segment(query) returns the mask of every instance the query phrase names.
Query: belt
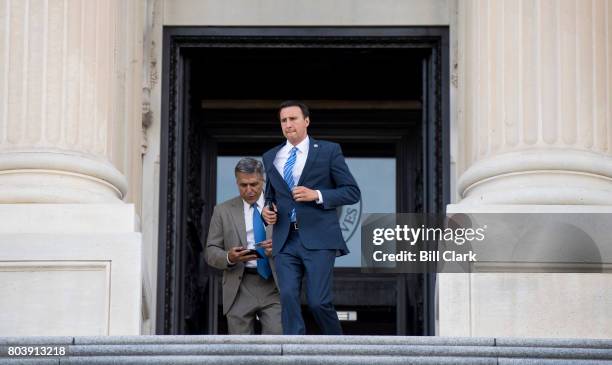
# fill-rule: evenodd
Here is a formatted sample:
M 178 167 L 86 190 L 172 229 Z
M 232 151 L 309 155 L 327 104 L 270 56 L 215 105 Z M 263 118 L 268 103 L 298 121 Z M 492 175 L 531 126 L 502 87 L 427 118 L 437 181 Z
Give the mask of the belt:
M 257 268 L 247 267 L 244 268 L 244 273 L 247 274 L 252 274 L 259 275 Z
M 299 230 L 298 223 L 296 222 L 290 222 L 289 232 L 290 230 L 290 232 L 294 231 L 298 231 Z

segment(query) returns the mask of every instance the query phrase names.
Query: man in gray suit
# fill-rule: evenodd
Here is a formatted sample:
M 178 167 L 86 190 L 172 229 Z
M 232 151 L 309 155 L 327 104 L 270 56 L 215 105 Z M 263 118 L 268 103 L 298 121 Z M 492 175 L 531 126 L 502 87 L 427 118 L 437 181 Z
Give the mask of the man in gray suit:
M 227 317 L 229 334 L 253 334 L 256 315 L 261 322 L 263 334 L 282 334 L 280 296 L 276 285 L 271 259 L 272 243 L 269 232 L 265 230 L 261 214 L 264 204 L 263 190 L 264 182 L 262 163 L 252 158 L 243 158 L 237 164 L 235 170 L 236 182 L 240 195 L 215 207 L 211 221 L 207 241 L 206 256 L 208 264 L 223 271 L 222 287 L 223 291 L 223 312 Z

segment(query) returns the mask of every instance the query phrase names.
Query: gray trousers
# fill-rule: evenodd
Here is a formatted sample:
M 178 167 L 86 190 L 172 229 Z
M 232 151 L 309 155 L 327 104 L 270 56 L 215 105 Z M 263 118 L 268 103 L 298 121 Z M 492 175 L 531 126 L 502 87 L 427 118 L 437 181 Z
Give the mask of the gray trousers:
M 262 334 L 282 334 L 280 297 L 279 292 L 271 276 L 267 281 L 258 275 L 245 272 L 242 279 L 238 292 L 234 301 L 227 313 L 228 328 L 229 334 L 253 334 L 256 315 L 259 319 L 262 326 Z

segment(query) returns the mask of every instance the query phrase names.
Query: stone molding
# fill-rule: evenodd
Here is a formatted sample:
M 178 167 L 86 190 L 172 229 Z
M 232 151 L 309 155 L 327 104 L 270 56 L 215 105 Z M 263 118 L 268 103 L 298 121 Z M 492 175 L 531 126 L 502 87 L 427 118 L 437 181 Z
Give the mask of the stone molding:
M 595 152 L 564 149 L 534 149 L 504 153 L 480 160 L 470 167 L 461 177 L 458 182 L 458 189 L 463 203 L 504 204 L 537 204 L 543 202 L 550 204 L 569 204 L 612 205 L 612 159 Z
M 0 151 L 0 203 L 24 203 L 33 202 L 46 203 L 77 202 L 88 203 L 120 203 L 127 191 L 127 182 L 125 176 L 107 161 L 98 157 L 73 151 L 59 151 L 47 149 L 43 150 Z

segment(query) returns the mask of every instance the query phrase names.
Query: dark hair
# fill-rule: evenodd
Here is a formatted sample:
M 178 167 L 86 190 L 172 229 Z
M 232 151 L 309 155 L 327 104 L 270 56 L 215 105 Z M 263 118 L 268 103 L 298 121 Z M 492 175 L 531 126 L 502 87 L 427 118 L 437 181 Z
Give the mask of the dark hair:
M 280 111 L 285 108 L 295 106 L 299 107 L 301 110 L 304 118 L 308 118 L 310 114 L 308 106 L 302 102 L 297 100 L 286 100 L 281 103 L 278 110 L 278 115 L 280 118 Z
M 263 168 L 263 164 L 259 161 L 253 158 L 246 157 L 239 160 L 235 168 L 235 175 L 240 172 L 241 173 L 252 174 L 256 173 L 263 177 L 264 175 Z

